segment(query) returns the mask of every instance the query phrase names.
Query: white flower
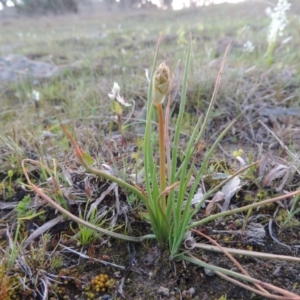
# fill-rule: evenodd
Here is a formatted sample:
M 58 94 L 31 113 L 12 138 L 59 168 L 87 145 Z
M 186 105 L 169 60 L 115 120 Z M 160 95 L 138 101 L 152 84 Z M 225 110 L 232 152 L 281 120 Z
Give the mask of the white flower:
M 120 95 L 120 85 L 119 87 L 118 83 L 114 82 L 113 89 L 112 87 L 111 93 L 108 94 L 108 95 L 111 100 L 115 100 L 116 101 L 120 104 L 127 107 L 132 105 L 132 104 L 125 102 L 125 101 Z
M 34 101 L 39 101 L 40 99 L 40 93 L 38 91 L 34 90 L 32 90 L 32 97 Z
M 290 8 L 291 4 L 286 1 L 288 0 L 278 0 L 277 6 L 276 6 L 273 11 L 269 6 L 266 10 L 266 14 L 271 18 L 271 23 L 269 27 L 268 42 L 268 43 L 272 43 L 276 41 L 278 35 L 281 36 L 283 35 L 283 31 L 286 26 L 289 22 L 286 16 L 286 11 Z
M 114 82 L 113 89 L 112 87 L 112 92 L 113 93 L 109 94 L 108 95 L 111 100 L 115 100 L 117 96 L 117 94 L 118 96 L 120 92 L 120 88 L 118 84 L 119 83 Z
M 245 44 L 244 42 L 243 49 L 243 51 L 246 52 L 252 53 L 254 51 L 255 47 L 252 42 L 248 40 Z

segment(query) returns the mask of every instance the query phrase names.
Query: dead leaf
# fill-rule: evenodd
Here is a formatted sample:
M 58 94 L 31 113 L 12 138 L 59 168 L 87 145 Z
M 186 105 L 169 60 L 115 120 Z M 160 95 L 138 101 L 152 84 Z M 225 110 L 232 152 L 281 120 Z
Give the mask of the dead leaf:
M 235 195 L 237 191 L 240 187 L 241 180 L 240 179 L 238 176 L 236 176 L 234 177 L 224 185 L 221 191 L 225 196 L 225 200 L 221 212 L 226 211 L 228 208 L 229 207 L 231 198 Z
M 194 196 L 191 202 L 191 205 L 195 205 L 199 203 L 202 199 L 204 195 L 201 186 L 197 191 L 196 195 L 195 193 Z
M 212 200 L 211 200 L 206 208 L 205 213 L 206 215 L 210 215 L 212 209 L 214 204 L 217 202 L 221 201 L 221 200 L 225 199 L 225 196 L 223 192 L 220 191 L 216 193 Z
M 269 153 L 263 157 L 263 158 L 260 164 L 259 173 L 260 177 L 262 177 L 262 186 L 265 187 L 272 186 L 276 186 L 275 189 L 278 192 L 282 190 L 293 174 L 295 170 L 291 168 L 287 162 L 280 158 L 276 157 Z

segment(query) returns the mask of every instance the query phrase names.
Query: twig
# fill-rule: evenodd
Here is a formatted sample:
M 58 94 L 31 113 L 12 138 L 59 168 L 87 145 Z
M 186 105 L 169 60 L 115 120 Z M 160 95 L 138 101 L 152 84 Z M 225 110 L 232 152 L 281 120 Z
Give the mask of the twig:
M 224 249 L 229 253 L 239 255 L 257 257 L 263 259 L 275 259 L 293 262 L 298 263 L 300 262 L 300 258 L 291 256 L 277 255 L 268 253 L 264 253 L 255 251 L 250 251 L 239 249 L 235 249 L 224 247 L 221 248 Z M 194 247 L 200 248 L 203 249 L 210 251 L 219 252 L 224 252 L 215 246 L 201 243 L 195 243 Z
M 225 249 L 221 246 L 215 241 L 213 239 L 197 230 L 194 230 L 192 231 L 199 235 L 206 238 L 207 239 L 212 243 L 218 247 L 234 264 L 243 274 L 250 277 L 249 273 L 245 270 L 237 260 Z M 269 292 L 264 289 L 259 285 L 255 283 L 255 286 L 265 294 L 263 295 L 269 294 Z

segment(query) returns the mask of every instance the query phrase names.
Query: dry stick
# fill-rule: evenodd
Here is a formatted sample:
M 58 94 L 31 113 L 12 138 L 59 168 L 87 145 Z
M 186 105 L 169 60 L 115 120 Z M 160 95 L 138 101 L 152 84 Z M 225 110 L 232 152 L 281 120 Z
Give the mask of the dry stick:
M 98 259 L 87 255 L 77 251 L 73 249 L 62 244 L 58 244 L 59 246 L 63 248 L 63 250 L 67 250 L 79 256 L 80 257 L 88 260 L 91 261 L 99 262 L 105 265 L 106 266 L 111 266 L 115 268 L 119 268 L 123 270 L 127 269 L 126 268 L 125 266 L 117 265 L 113 263 L 103 260 Z
M 275 286 L 271 284 L 265 282 L 261 282 L 260 280 L 260 284 L 265 287 L 271 289 L 276 292 L 281 293 L 288 298 L 283 298 L 286 300 L 300 300 L 300 296 L 293 293 L 287 291 L 281 288 Z
M 291 192 L 287 194 L 276 197 L 252 204 L 238 208 L 223 212 L 219 213 L 213 215 L 200 220 L 193 223 L 189 226 L 189 229 L 193 227 L 199 226 L 224 216 L 230 215 L 254 208 L 265 205 L 271 203 L 291 197 L 295 196 L 298 194 L 300 194 L 300 190 L 296 190 L 298 191 Z
M 215 241 L 213 239 L 197 230 L 191 230 L 194 232 L 206 238 L 207 239 L 212 243 L 222 250 L 222 251 L 234 264 L 244 275 L 251 277 L 250 275 L 240 264 L 233 256 Z M 255 283 L 255 286 L 265 294 L 271 294 L 266 290 L 264 289 L 259 285 Z
M 249 286 L 238 281 L 218 271 L 215 271 L 215 273 L 219 276 L 232 283 L 248 290 L 260 295 L 270 298 L 271 299 L 283 300 L 283 297 L 284 296 L 278 296 L 270 294 L 269 294 L 266 296 L 266 294 Z M 293 296 L 289 296 L 288 298 L 284 298 L 286 300 L 299 300 L 300 298 L 300 297 L 294 294 Z
M 24 241 L 23 246 L 25 248 L 35 239 L 54 226 L 60 222 L 64 219 L 62 215 L 60 215 L 55 218 L 47 222 L 41 226 L 36 229 L 36 230 L 32 232 L 30 236 Z
M 270 298 L 282 299 L 289 300 L 293 299 L 294 300 L 300 300 L 300 296 L 297 295 L 272 285 L 253 278 L 227 269 L 222 268 L 206 263 L 195 257 L 191 254 L 187 256 L 183 255 L 183 259 L 199 265 L 203 267 L 211 269 L 215 272 L 218 271 L 224 274 L 229 274 L 227 275 L 237 277 L 243 280 L 248 282 L 256 283 L 273 290 L 273 291 L 284 294 L 286 296 L 282 296 L 278 297 L 271 294 L 268 295 L 264 294 L 266 296 Z M 257 292 L 261 293 L 260 291 Z M 299 298 L 294 298 L 297 297 Z
M 300 296 L 295 295 L 295 294 L 278 287 L 275 286 L 255 279 L 251 277 L 233 257 L 224 249 L 216 242 L 212 239 L 204 234 L 196 230 L 192 230 L 202 236 L 206 238 L 218 247 L 228 256 L 230 260 L 232 260 L 237 267 L 247 276 L 254 280 L 255 281 L 253 281 L 255 285 L 257 284 L 265 287 L 282 294 L 289 298 L 285 298 L 285 299 L 290 300 L 300 300 Z M 278 298 L 274 298 L 274 297 L 278 297 L 277 296 L 269 294 L 269 292 L 267 292 L 268 294 L 267 295 L 260 292 L 259 293 L 256 289 L 256 293 L 261 294 L 264 296 L 275 299 L 282 299 L 282 295 Z M 245 288 L 251 288 L 250 286 L 244 285 Z M 226 275 L 222 274 L 223 275 L 227 277 Z M 218 270 L 217 273 L 219 273 Z
M 288 261 L 296 263 L 300 263 L 300 258 L 295 257 L 291 256 L 279 255 L 254 251 L 251 251 L 238 249 L 223 247 L 221 248 L 224 249 L 231 254 L 241 255 L 246 256 L 257 257 L 263 259 L 273 259 Z M 222 253 L 224 251 L 219 249 L 219 248 L 215 246 L 202 243 L 195 243 L 195 247 L 206 250 L 216 252 Z

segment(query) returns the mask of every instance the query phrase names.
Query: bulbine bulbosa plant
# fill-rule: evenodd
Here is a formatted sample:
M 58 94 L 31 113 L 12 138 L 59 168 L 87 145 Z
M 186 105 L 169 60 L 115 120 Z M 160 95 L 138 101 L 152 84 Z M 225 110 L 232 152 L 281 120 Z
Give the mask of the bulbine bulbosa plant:
M 180 154 L 179 139 L 182 122 L 186 104 L 186 93 L 190 59 L 191 47 L 191 41 L 190 41 L 185 64 L 185 68 L 182 91 L 182 96 L 174 136 L 170 138 L 168 128 L 169 104 L 167 107 L 167 114 L 164 116 L 162 104 L 169 89 L 171 78 L 169 69 L 165 63 L 160 64 L 152 76 L 149 87 L 148 96 L 148 110 L 144 146 L 145 183 L 146 195 L 146 204 L 151 224 L 155 235 L 161 247 L 168 245 L 172 259 L 177 255 L 182 243 L 188 232 L 188 228 L 194 215 L 198 210 L 205 199 L 201 200 L 193 210 L 191 203 L 205 171 L 209 160 L 219 142 L 228 131 L 233 123 L 229 124 L 216 140 L 202 163 L 201 168 L 195 172 L 195 156 L 196 150 L 202 140 L 215 100 L 220 81 L 218 80 L 216 86 L 206 117 L 200 116 L 191 136 L 187 146 L 184 150 L 185 154 L 180 166 L 177 166 L 178 158 Z M 151 144 L 151 137 L 153 130 L 158 130 L 159 134 L 159 165 L 156 165 L 155 153 Z M 158 119 L 158 129 L 153 129 L 151 124 L 153 109 L 157 109 Z M 157 178 L 157 170 L 159 170 L 159 184 Z M 223 68 L 225 60 L 224 58 L 222 65 Z M 172 151 L 171 148 L 171 138 L 172 140 Z

